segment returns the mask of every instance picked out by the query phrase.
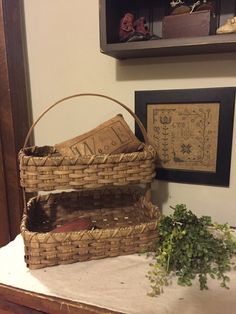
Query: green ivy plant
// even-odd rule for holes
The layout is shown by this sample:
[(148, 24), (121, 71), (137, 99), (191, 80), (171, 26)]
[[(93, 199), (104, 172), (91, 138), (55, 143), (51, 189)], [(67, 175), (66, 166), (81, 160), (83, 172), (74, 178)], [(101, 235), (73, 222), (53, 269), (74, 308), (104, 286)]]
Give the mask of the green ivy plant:
[(171, 284), (171, 279), (175, 274), (178, 280), (178, 284), (184, 286), (191, 286), (194, 279), (198, 277), (201, 290), (208, 289), (207, 282), (208, 276), (214, 279), (220, 280), (220, 287), (228, 288), (227, 283), (230, 280), (226, 273), (235, 267), (232, 258), (236, 253), (236, 240), (232, 234), (228, 224), (212, 224), (211, 217), (206, 216), (198, 217), (185, 207), (187, 206), (182, 204), (175, 206), (173, 214), (161, 217), (158, 227), (159, 239), (157, 242), (153, 262), (150, 264), (151, 268), (147, 275), (150, 281), (151, 287), (151, 291), (148, 295), (155, 296), (163, 292), (163, 287)]

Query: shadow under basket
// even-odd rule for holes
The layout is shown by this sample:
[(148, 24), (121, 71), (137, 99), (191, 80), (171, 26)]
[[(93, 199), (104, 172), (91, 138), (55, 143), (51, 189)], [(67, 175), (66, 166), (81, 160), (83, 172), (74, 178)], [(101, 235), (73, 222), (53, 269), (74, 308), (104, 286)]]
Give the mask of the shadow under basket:
[[(159, 209), (149, 201), (145, 197), (139, 189), (127, 188), (110, 188), (106, 189), (86, 190), (69, 192), (55, 193), (34, 197), (28, 203), (25, 209), (21, 225), (21, 233), (24, 240), (25, 248), (25, 262), (30, 269), (34, 269), (57, 265), (118, 256), (151, 251), (158, 236), (157, 227), (159, 220)], [(69, 232), (50, 232), (54, 229), (76, 218), (88, 218), (95, 224), (96, 228), (92, 230), (85, 230)]]

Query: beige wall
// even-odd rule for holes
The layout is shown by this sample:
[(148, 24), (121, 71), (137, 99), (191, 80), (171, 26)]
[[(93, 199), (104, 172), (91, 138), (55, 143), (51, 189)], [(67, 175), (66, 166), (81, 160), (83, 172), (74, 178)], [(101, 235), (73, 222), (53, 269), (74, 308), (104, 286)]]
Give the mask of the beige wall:
[[(95, 92), (109, 95), (114, 97), (134, 108), (134, 90), (152, 90), (236, 86), (236, 53), (215, 55), (189, 56), (139, 59), (118, 61), (99, 52), (99, 32), (98, 1), (60, 0), (24, 0), (31, 86), (34, 119), (48, 105), (65, 96), (80, 92)], [(168, 183), (163, 181), (155, 182), (154, 187), (154, 196), (164, 213), (170, 212), (169, 206), (179, 203), (183, 203), (198, 214), (209, 214), (219, 222), (228, 222), (236, 227), (236, 128), (235, 126), (232, 157), (230, 188), (224, 188), (185, 184)], [(36, 145), (52, 144), (76, 135), (89, 129), (119, 112), (123, 113), (129, 124), (133, 127), (133, 122), (131, 117), (116, 106), (108, 102), (94, 99), (84, 99), (60, 105), (46, 116), (35, 129)]]

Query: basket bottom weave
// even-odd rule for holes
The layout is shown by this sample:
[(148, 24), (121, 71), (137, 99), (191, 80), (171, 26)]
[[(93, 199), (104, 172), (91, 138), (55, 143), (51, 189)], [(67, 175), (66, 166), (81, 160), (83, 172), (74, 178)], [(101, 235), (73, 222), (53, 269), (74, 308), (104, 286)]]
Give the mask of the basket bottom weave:
[[(151, 251), (158, 236), (157, 230), (157, 226), (159, 219), (159, 209), (150, 202), (147, 201), (140, 191), (129, 188), (123, 188), (121, 189), (110, 189), (79, 191), (56, 193), (35, 197), (30, 200), (24, 213), (21, 226), (21, 232), (24, 240), (25, 248), (25, 261), (30, 269), (35, 269), (62, 264), (66, 264), (122, 255)], [(52, 229), (76, 218), (89, 218), (96, 225), (97, 229), (71, 232), (64, 232), (52, 233)]]

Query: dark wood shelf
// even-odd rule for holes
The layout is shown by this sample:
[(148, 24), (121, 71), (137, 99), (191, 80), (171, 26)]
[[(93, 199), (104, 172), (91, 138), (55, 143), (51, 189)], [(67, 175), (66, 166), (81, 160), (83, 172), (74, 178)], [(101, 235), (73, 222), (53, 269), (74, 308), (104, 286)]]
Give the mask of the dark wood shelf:
[(226, 35), (216, 35), (200, 37), (188, 38), (168, 39), (164, 39), (148, 41), (137, 42), (123, 43), (116, 43), (101, 45), (101, 52), (108, 55), (118, 59), (137, 58), (149, 57), (166, 56), (182, 55), (197, 54), (214, 53), (231, 52), (236, 52), (236, 34), (228, 34)]
[[(111, 31), (111, 28), (115, 26), (120, 17), (118, 17), (122, 10), (121, 6), (125, 4), (125, 2), (119, 3), (118, 7), (112, 6), (109, 0), (100, 0), (100, 48), (101, 52), (117, 59), (140, 58), (164, 56), (189, 55), (198, 54), (218, 53), (229, 52), (236, 52), (236, 33), (232, 34), (213, 35), (198, 37), (191, 37), (167, 39), (148, 40), (146, 41), (128, 42), (120, 43), (116, 38)], [(143, 3), (140, 0), (139, 3)], [(117, 34), (117, 27), (116, 32)]]

